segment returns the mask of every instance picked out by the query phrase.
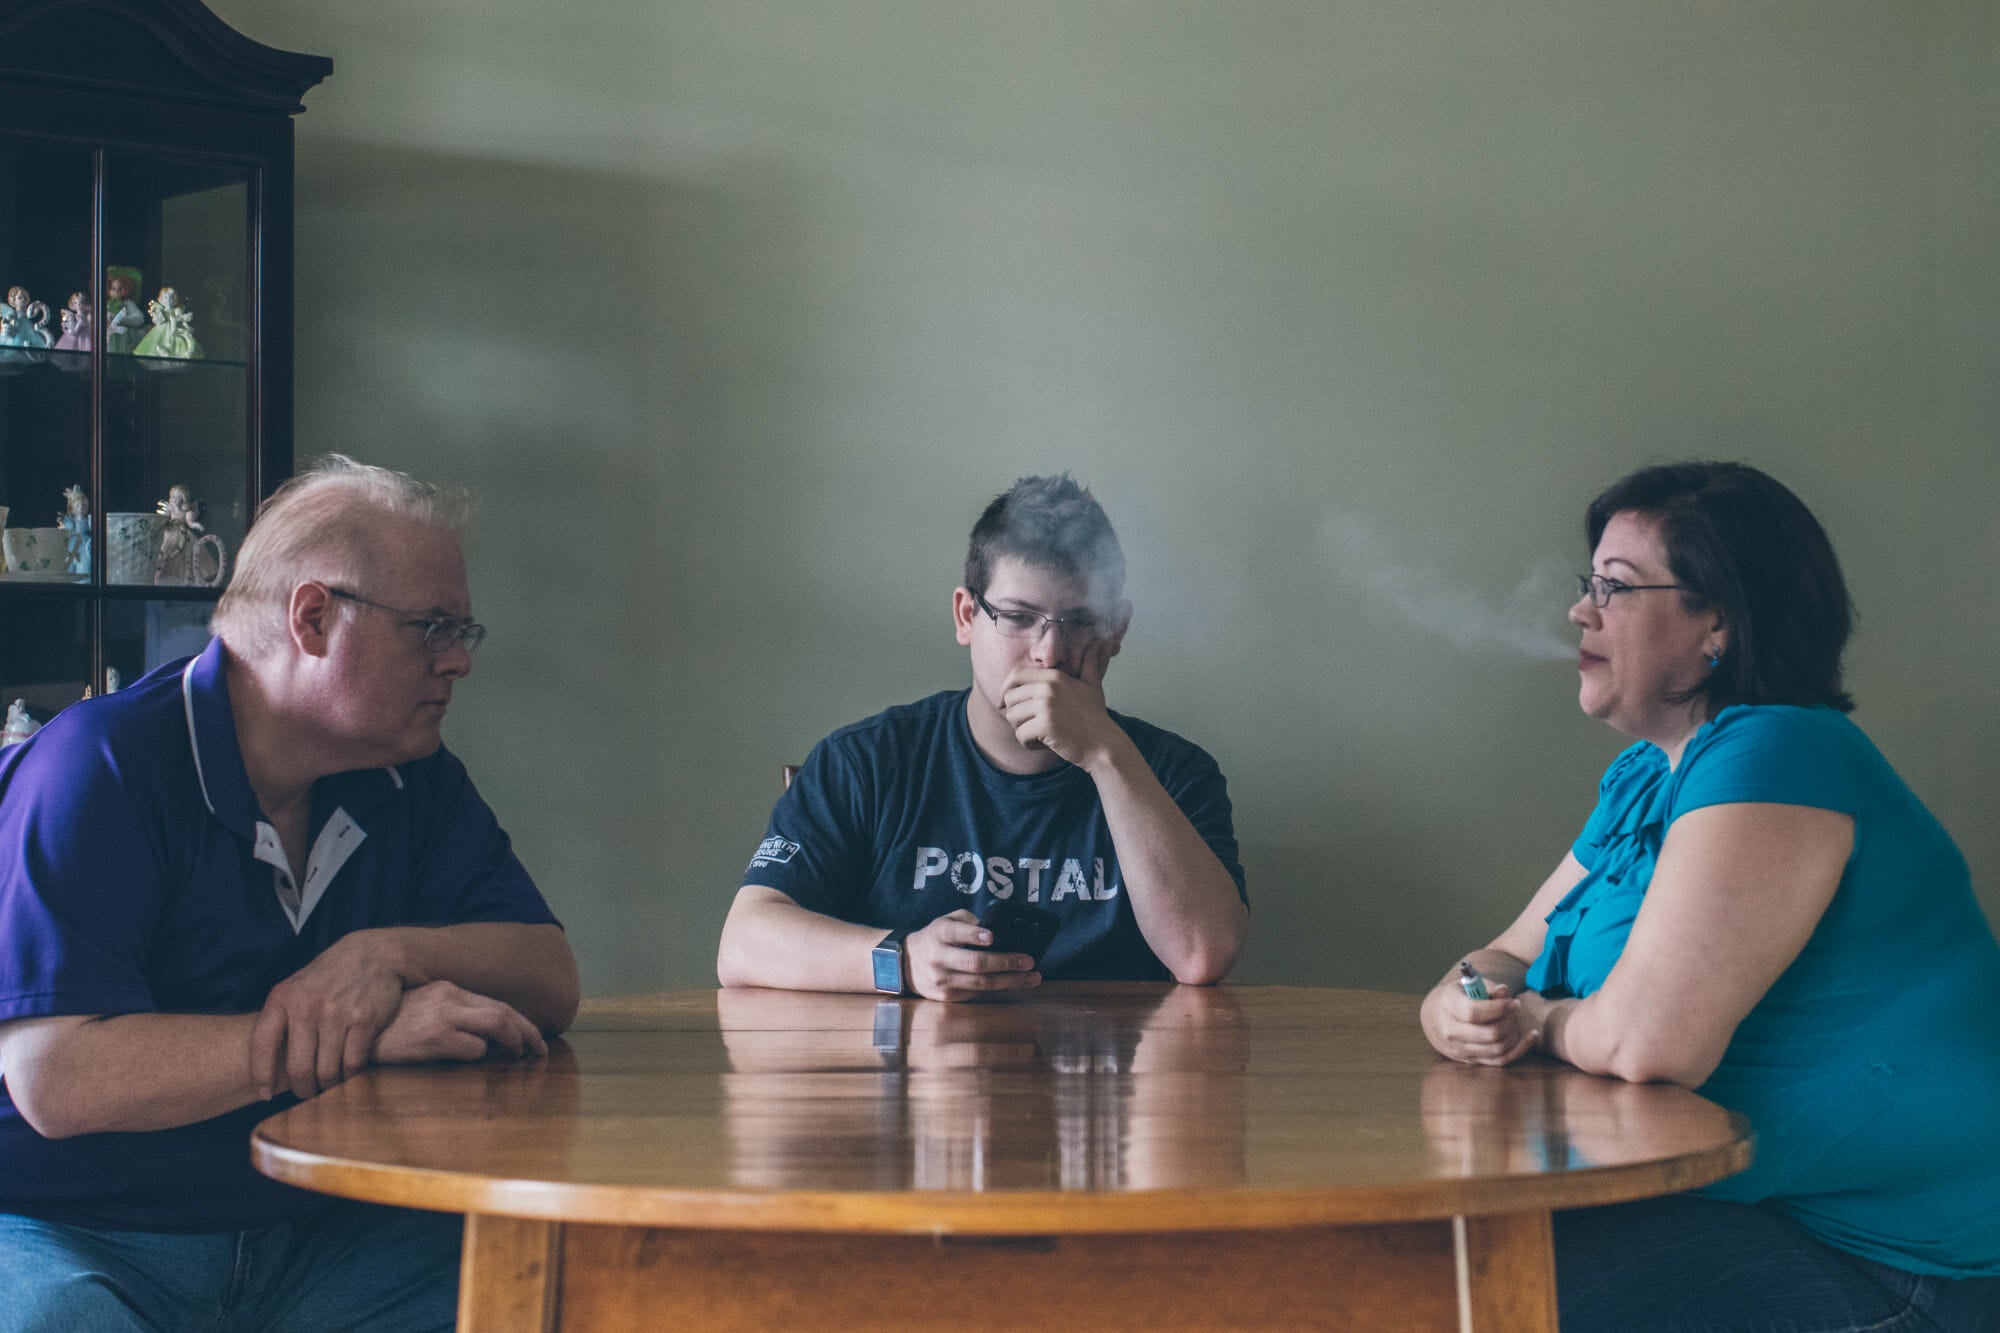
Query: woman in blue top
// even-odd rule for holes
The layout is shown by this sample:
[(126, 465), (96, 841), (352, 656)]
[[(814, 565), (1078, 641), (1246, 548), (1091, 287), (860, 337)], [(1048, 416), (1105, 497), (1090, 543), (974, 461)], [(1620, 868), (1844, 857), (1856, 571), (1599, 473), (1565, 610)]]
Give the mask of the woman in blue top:
[(2000, 1329), (2000, 952), (1955, 844), (1849, 718), (1839, 667), (1852, 613), (1838, 564), (1822, 528), (1795, 495), (1767, 475), (1741, 464), (1691, 463), (1640, 470), (1593, 501), (1586, 521), (1593, 566), (1568, 617), (1580, 628), (1580, 707), (1637, 741), (1610, 765), (1583, 833), (1516, 921), (1469, 961), (1488, 977), (1494, 999), (1468, 1000), (1451, 972), (1424, 1000), (1423, 1027), (1438, 1052), (1467, 1064), (1504, 1065), (1535, 1049), (1594, 1074), (1681, 1084), (1749, 1117), (1757, 1136), (1752, 1167), (1697, 1194), (1556, 1215), (1557, 1281), (1564, 1329)]

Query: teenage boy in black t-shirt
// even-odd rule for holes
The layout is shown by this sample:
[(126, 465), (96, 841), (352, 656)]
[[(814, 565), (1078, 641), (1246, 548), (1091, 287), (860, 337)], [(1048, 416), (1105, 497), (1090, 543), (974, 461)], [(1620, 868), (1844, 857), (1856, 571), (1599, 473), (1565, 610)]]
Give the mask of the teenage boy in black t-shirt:
[[(1205, 751), (1172, 733), (1108, 710), (1101, 684), (1131, 620), (1131, 604), (1121, 598), (1125, 561), (1109, 520), (1088, 491), (1062, 476), (1025, 478), (989, 504), (972, 531), (963, 584), (952, 595), (956, 638), (970, 650), (973, 685), (898, 707), (836, 732), (816, 746), (772, 815), (723, 928), (717, 970), (724, 985), (905, 993), (950, 1000), (1036, 985), (1043, 979), (1169, 979), (1208, 985), (1226, 976), (1246, 937), (1248, 914), (1225, 780)], [(1025, 954), (993, 952), (978, 917), (993, 903), (1012, 900), (1056, 913), (1061, 924), (1039, 967)]]

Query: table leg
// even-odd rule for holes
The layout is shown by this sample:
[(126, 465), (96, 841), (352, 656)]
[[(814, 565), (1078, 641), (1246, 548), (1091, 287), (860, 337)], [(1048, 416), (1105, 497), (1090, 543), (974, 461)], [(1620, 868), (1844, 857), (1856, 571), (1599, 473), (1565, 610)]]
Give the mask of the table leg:
[(466, 1217), (463, 1245), (458, 1318), (458, 1329), (480, 1333), (550, 1333), (558, 1327), (558, 1303), (561, 1281), (562, 1223), (473, 1214)]
[(1551, 1214), (1545, 1210), (1506, 1215), (1454, 1218), (1453, 1229), (1459, 1282), (1461, 1333), (1483, 1333), (1487, 1330), (1555, 1331), (1558, 1327)]

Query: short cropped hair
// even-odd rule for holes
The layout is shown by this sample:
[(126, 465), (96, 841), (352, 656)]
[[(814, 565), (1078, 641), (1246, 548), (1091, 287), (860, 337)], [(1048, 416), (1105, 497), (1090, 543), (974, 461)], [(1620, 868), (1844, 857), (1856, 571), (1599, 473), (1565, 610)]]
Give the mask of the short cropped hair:
[(299, 583), (316, 580), (332, 585), (370, 587), (385, 520), (402, 520), (459, 536), (472, 510), (468, 492), (443, 488), (389, 469), (368, 465), (338, 453), (324, 456), (278, 488), (260, 508), (238, 554), (234, 575), (211, 617), (211, 630), (233, 650), (253, 657), (282, 642), (290, 593)]
[(1690, 612), (1719, 608), (1730, 634), (1721, 661), (1685, 699), (1706, 696), (1713, 712), (1734, 704), (1825, 705), (1846, 713), (1855, 706), (1842, 684), (1842, 656), (1854, 619), (1852, 603), (1831, 543), (1816, 518), (1790, 490), (1760, 470), (1737, 462), (1695, 461), (1644, 468), (1625, 477), (1591, 501), (1585, 526), (1592, 553), (1612, 516), (1626, 511), (1657, 521), (1672, 577), (1687, 589), (1679, 595)]
[(1089, 581), (1115, 598), (1122, 591), (1126, 564), (1120, 544), (1108, 517), (1090, 492), (1066, 474), (1024, 477), (989, 503), (972, 529), (964, 571), (964, 587), (977, 594), (986, 591), (996, 560), (1006, 556), (1069, 578)]

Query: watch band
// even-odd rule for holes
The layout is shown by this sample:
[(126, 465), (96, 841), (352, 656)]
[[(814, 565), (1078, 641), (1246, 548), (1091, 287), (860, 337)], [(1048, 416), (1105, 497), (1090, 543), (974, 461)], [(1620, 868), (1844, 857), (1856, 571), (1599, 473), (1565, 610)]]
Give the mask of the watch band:
[(877, 992), (892, 995), (908, 994), (907, 974), (903, 942), (909, 931), (898, 929), (890, 932), (871, 949), (871, 962), (874, 988)]

